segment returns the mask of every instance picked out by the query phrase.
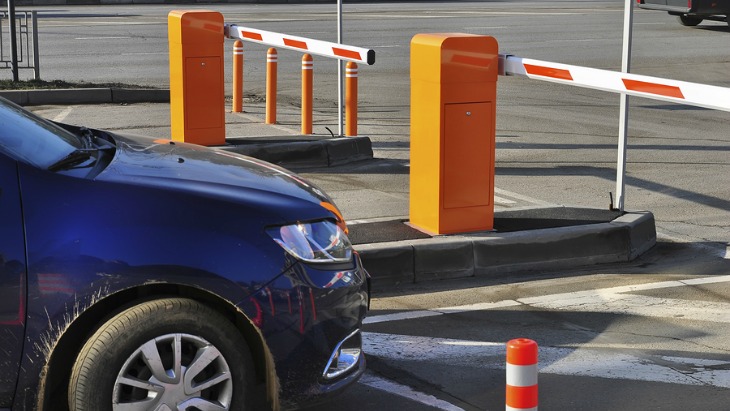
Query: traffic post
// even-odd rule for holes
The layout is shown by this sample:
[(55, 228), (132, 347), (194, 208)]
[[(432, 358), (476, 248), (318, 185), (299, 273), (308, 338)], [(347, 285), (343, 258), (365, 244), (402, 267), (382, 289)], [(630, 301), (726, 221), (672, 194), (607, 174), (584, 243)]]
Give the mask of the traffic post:
[(536, 342), (532, 340), (524, 338), (510, 340), (507, 344), (506, 365), (506, 411), (537, 411), (538, 407), (538, 346)]
[(265, 124), (276, 124), (277, 76), (278, 54), (275, 48), (269, 48), (267, 52), (266, 89), (266, 103)]
[(357, 136), (358, 100), (358, 65), (351, 61), (346, 64), (345, 101), (345, 136), (352, 137)]
[(301, 132), (305, 135), (312, 134), (313, 123), (313, 59), (311, 55), (305, 53), (302, 57), (302, 86), (301, 109)]
[[(260, 44), (302, 52), (311, 55), (316, 55), (343, 61), (372, 65), (375, 61), (375, 51), (371, 49), (295, 36), (231, 24), (226, 24), (224, 30), (226, 37), (239, 39)], [(341, 130), (338, 132), (351, 136), (357, 136), (357, 110), (356, 103), (349, 109), (343, 107), (342, 101), (338, 101), (338, 118), (342, 115), (344, 109), (351, 114), (350, 130)], [(275, 87), (275, 83), (268, 80), (271, 76), (267, 75), (267, 124), (275, 124), (275, 93), (269, 93), (269, 87)], [(312, 133), (306, 124), (305, 114), (303, 110), (302, 115), (302, 129), (305, 134)], [(357, 99), (357, 90), (353, 89), (350, 95), (353, 99)], [(340, 93), (340, 89), (338, 84), (338, 96)], [(353, 84), (357, 84), (355, 79)], [(302, 87), (304, 86), (304, 77)]]
[(233, 47), (233, 81), (232, 100), (233, 98), (232, 107), (232, 112), (237, 113), (242, 112), (243, 90), (243, 65), (244, 61), (243, 48), (243, 42), (240, 40), (235, 40)]

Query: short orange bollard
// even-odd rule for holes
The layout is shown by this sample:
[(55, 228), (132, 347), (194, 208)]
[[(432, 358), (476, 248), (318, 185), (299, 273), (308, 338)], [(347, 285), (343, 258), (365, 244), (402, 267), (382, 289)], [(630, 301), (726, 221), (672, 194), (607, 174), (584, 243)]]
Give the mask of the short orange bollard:
[(243, 42), (240, 40), (235, 40), (233, 47), (233, 87), (232, 94), (233, 98), (232, 107), (232, 112), (237, 113), (242, 112), (243, 90), (243, 64), (244, 60), (243, 51)]
[(350, 61), (346, 64), (345, 107), (345, 137), (357, 136), (358, 104), (358, 67), (356, 63)]
[(499, 63), (497, 42), (493, 37), (451, 33), (447, 34), (418, 34), (412, 39), (411, 50), (410, 224), (430, 233), (445, 234), (492, 230), (494, 221), (494, 197), (496, 90)]
[(171, 131), (173, 140), (211, 146), (225, 144), (225, 103), (224, 80), (224, 23), (222, 14), (213, 11), (197, 10), (175, 10), (168, 14), (169, 63), (170, 67), (170, 97)]
[(278, 53), (275, 48), (269, 48), (267, 54), (267, 66), (266, 89), (266, 124), (276, 124), (276, 119), (277, 80)]
[(524, 338), (510, 340), (507, 344), (506, 367), (506, 411), (537, 411), (538, 407), (538, 346), (536, 342), (532, 340)]
[(305, 135), (312, 134), (313, 97), (313, 57), (309, 54), (304, 54), (302, 57), (302, 83), (301, 112), (301, 133)]

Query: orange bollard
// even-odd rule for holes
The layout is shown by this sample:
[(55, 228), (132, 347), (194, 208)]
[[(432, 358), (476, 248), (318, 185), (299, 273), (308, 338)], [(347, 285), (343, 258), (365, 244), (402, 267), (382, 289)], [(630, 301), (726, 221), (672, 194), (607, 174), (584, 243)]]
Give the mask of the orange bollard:
[(237, 113), (242, 112), (243, 88), (243, 42), (240, 40), (235, 40), (233, 47), (233, 89), (232, 93), (233, 97), (232, 108), (232, 112)]
[(358, 109), (357, 105), (358, 95), (358, 68), (356, 63), (352, 62), (348, 62), (346, 65), (346, 71), (345, 112), (346, 116), (345, 121), (345, 136), (357, 136), (357, 125)]
[(507, 344), (506, 377), (506, 411), (537, 411), (538, 403), (538, 346), (536, 342), (532, 340), (524, 338), (510, 340)]
[(312, 123), (313, 101), (313, 57), (309, 54), (304, 54), (302, 58), (302, 86), (301, 109), (301, 133), (305, 135), (312, 134)]
[(277, 76), (277, 67), (278, 55), (275, 48), (269, 48), (267, 54), (267, 68), (266, 91), (266, 124), (275, 124), (276, 122)]

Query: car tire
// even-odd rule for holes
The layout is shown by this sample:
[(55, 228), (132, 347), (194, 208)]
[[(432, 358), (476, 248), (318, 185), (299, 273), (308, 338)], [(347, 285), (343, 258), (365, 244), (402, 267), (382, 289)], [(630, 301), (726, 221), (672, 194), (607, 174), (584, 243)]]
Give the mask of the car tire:
[(252, 402), (253, 368), (250, 351), (244, 339), (232, 323), (215, 311), (195, 301), (182, 298), (166, 298), (145, 302), (127, 309), (114, 316), (101, 326), (87, 341), (81, 350), (73, 367), (68, 389), (68, 402), (70, 411), (88, 411), (134, 409), (208, 409), (200, 405), (215, 404), (223, 410), (250, 410)]
[(703, 20), (702, 18), (698, 17), (689, 16), (685, 14), (678, 16), (678, 21), (684, 26), (692, 26), (690, 27), (696, 26), (702, 22)]

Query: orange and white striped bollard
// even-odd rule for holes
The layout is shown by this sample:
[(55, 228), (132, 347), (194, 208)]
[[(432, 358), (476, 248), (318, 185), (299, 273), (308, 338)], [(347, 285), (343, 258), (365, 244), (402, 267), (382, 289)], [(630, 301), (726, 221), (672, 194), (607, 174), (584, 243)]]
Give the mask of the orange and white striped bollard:
[(267, 66), (266, 89), (266, 124), (275, 124), (276, 122), (277, 76), (278, 54), (275, 48), (269, 48), (267, 54)]
[(346, 64), (345, 105), (345, 136), (357, 136), (357, 125), (358, 109), (357, 105), (358, 95), (358, 67), (356, 63), (350, 61)]
[(510, 340), (507, 344), (506, 367), (506, 411), (537, 411), (538, 407), (538, 346), (536, 342), (532, 340), (524, 338)]
[(305, 135), (312, 134), (313, 97), (313, 57), (309, 54), (304, 54), (302, 57), (302, 83), (301, 112), (301, 133)]
[(232, 112), (237, 113), (242, 112), (243, 88), (243, 42), (240, 40), (235, 40), (233, 47), (233, 88), (232, 93), (233, 97), (232, 108)]

